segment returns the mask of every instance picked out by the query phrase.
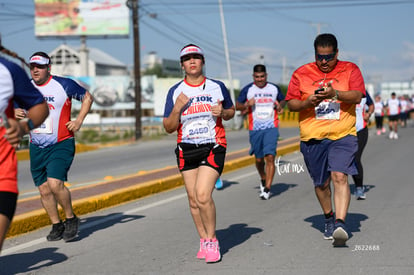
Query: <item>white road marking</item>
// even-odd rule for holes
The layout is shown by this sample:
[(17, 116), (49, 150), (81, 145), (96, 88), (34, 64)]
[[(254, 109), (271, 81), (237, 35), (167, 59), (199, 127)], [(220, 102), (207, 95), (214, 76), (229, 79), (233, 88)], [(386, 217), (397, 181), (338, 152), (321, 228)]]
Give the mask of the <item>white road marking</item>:
[[(92, 222), (86, 224), (82, 224), (80, 228), (82, 229), (86, 229), (102, 224), (111, 220), (117, 219), (122, 216), (140, 212), (144, 210), (152, 208), (175, 201), (187, 196), (186, 193), (184, 193), (159, 201), (146, 205), (135, 208), (116, 215), (111, 215), (113, 216), (105, 218)], [(23, 243), (7, 249), (4, 249), (1, 254), (6, 255), (11, 254), (24, 249), (47, 242), (46, 238), (42, 237), (28, 242), (27, 243)]]

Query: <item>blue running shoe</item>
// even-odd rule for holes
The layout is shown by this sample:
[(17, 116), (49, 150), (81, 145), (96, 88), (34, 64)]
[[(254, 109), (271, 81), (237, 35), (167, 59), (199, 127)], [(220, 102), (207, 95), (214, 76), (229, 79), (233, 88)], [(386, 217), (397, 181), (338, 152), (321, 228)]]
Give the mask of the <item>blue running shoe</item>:
[(326, 240), (332, 240), (333, 238), (333, 234), (335, 227), (334, 217), (333, 216), (325, 220), (324, 238)]
[(365, 192), (364, 191), (364, 187), (356, 187), (355, 194), (357, 200), (365, 200), (366, 198)]
[(346, 242), (347, 241), (349, 237), (345, 227), (345, 224), (339, 221), (336, 221), (335, 224), (335, 229), (332, 235), (333, 237), (333, 241), (332, 243), (334, 247), (336, 247), (345, 246)]
[(219, 177), (216, 182), (215, 184), (215, 188), (218, 189), (222, 189), (223, 187), (223, 183), (220, 177)]

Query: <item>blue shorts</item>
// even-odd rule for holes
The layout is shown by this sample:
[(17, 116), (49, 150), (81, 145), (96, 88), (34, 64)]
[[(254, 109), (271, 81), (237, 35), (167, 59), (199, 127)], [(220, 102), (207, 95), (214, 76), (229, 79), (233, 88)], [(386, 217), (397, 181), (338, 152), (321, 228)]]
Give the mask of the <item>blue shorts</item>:
[(356, 175), (358, 172), (354, 161), (355, 155), (358, 149), (358, 142), (356, 136), (349, 135), (337, 140), (331, 140), (327, 139), (319, 140), (311, 140), (306, 142), (302, 141), (300, 144), (300, 150), (304, 157), (305, 163), (315, 186), (322, 186), (330, 176), (332, 171), (341, 172), (348, 175)]
[(250, 143), (251, 147), (250, 148), (249, 154), (252, 155), (254, 154), (256, 158), (262, 158), (267, 155), (271, 155), (275, 156), (276, 154), (277, 143), (279, 135), (278, 128), (267, 128), (269, 129), (257, 130), (253, 130), (249, 131), (249, 135)]
[(30, 143), (30, 162), (32, 177), (36, 186), (39, 186), (47, 181), (47, 178), (54, 178), (59, 180), (66, 181), (67, 179), (67, 173), (71, 166), (75, 153), (75, 143), (74, 138), (69, 138), (53, 145), (45, 148), (41, 148), (35, 145)]

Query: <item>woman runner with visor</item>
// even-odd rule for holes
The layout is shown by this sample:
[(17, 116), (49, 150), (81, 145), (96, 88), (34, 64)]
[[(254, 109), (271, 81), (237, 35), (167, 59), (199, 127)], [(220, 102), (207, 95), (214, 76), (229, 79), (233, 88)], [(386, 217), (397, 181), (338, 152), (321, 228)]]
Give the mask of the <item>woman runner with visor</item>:
[(208, 263), (219, 262), (221, 258), (219, 243), (216, 237), (216, 210), (212, 195), (216, 182), (223, 170), (227, 144), (225, 135), (225, 131), (222, 121), (233, 118), (235, 111), (229, 92), (222, 82), (207, 78), (203, 75), (203, 68), (205, 63), (204, 54), (201, 48), (193, 44), (188, 44), (180, 52), (181, 66), (185, 73), (184, 79), (170, 88), (167, 96), (163, 122), (165, 130), (169, 133), (177, 132), (177, 145), (176, 150), (177, 164), (183, 178), (188, 197), (191, 214), (200, 238), (200, 247), (196, 258), (203, 259)]

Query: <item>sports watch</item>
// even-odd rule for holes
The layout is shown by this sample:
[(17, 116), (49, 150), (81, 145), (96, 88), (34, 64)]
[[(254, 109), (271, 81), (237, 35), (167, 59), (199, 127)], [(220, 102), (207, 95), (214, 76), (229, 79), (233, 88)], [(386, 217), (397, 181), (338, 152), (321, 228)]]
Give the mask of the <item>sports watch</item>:
[(20, 121), (25, 122), (26, 122), (28, 127), (29, 131), (33, 130), (35, 127), (32, 120), (29, 118), (25, 118)]

